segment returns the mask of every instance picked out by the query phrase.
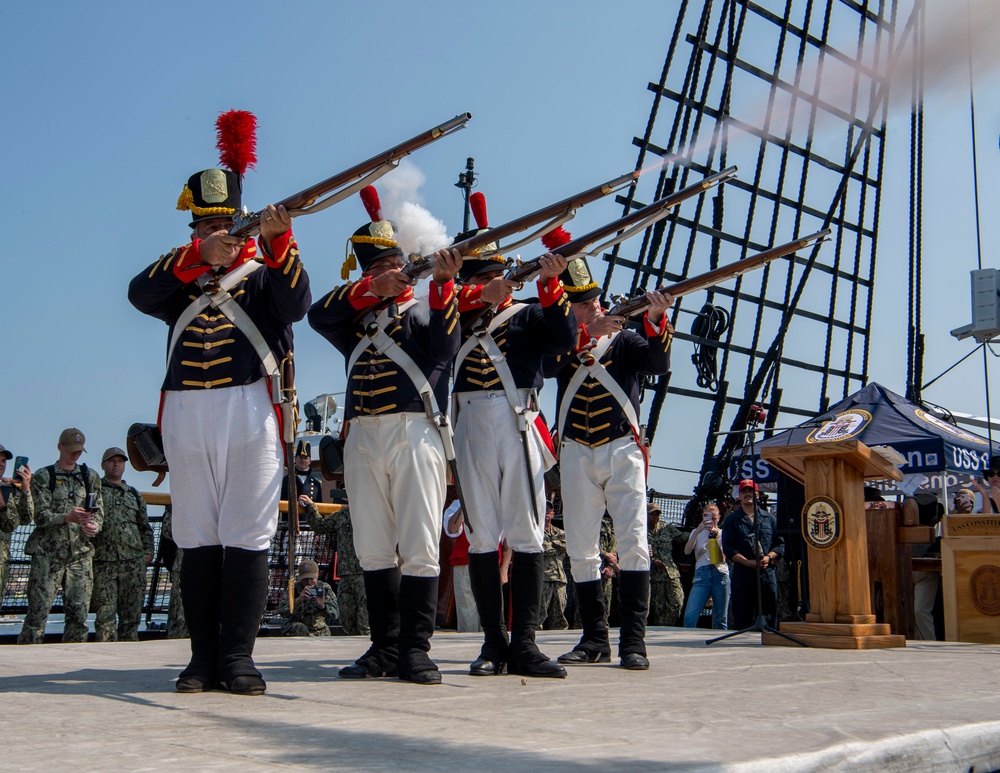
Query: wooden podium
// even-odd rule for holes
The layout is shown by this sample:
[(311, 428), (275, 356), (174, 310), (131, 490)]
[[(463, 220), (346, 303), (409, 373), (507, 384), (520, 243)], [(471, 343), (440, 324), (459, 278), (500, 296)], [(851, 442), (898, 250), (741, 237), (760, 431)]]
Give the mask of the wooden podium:
[[(891, 634), (889, 624), (876, 624), (871, 609), (865, 510), (863, 490), (865, 479), (903, 479), (897, 468), (858, 440), (850, 439), (840, 441), (763, 447), (760, 455), (776, 468), (804, 485), (807, 504), (817, 497), (825, 497), (839, 509), (838, 538), (828, 547), (819, 550), (807, 541), (810, 611), (805, 622), (781, 622), (778, 629), (812, 646), (830, 648), (863, 649), (905, 646), (905, 636)], [(782, 637), (764, 632), (761, 637), (764, 644), (796, 646)]]

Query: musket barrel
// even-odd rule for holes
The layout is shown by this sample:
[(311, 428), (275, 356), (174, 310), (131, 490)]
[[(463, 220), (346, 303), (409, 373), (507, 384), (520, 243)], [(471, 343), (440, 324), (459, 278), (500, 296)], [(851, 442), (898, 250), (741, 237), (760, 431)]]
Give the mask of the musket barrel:
[[(277, 205), (283, 206), (294, 216), (296, 211), (311, 206), (321, 197), (331, 193), (361, 178), (386, 164), (399, 160), (416, 150), (464, 127), (473, 115), (467, 111), (406, 141), (278, 202)], [(258, 231), (260, 222), (260, 213), (254, 213), (246, 217), (234, 218), (234, 225), (229, 234), (241, 238), (252, 236)]]
[[(822, 241), (832, 232), (829, 228), (756, 254), (662, 288), (659, 290), (677, 298), (712, 287), (725, 281), (761, 267), (776, 259), (793, 253), (807, 246), (813, 242)], [(644, 311), (650, 305), (644, 294), (615, 305), (608, 313), (615, 316), (634, 316)]]

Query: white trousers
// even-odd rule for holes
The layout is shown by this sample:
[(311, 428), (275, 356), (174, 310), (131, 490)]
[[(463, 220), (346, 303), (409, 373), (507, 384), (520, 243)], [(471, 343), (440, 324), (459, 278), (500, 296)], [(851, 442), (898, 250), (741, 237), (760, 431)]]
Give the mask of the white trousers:
[(624, 571), (648, 571), (650, 563), (647, 531), (645, 465), (642, 451), (632, 437), (624, 437), (594, 448), (569, 440), (562, 442), (560, 450), (560, 466), (564, 529), (573, 578), (578, 583), (599, 580), (601, 561), (599, 550), (600, 523), (606, 509), (613, 521), (620, 568)]
[(283, 464), (276, 417), (265, 380), (245, 386), (206, 390), (167, 391), (164, 396), (162, 419), (162, 438), (169, 469), (173, 517), (173, 538), (182, 549), (216, 545), (258, 551), (267, 549), (276, 530)]
[(440, 435), (430, 419), (419, 413), (396, 413), (379, 416), (357, 417), (351, 420), (345, 447), (345, 483), (349, 497), (355, 547), (362, 568), (367, 571), (379, 571), (397, 566), (397, 547), (403, 575), (435, 578), (439, 573), (438, 553), (448, 470)]
[(467, 531), (471, 553), (495, 553), (502, 534), (513, 551), (525, 553), (542, 553), (543, 527), (536, 520), (530, 497), (534, 491), (540, 518), (544, 518), (545, 499), (542, 456), (534, 432), (527, 433), (531, 465), (530, 476), (525, 461), (521, 435), (517, 430), (515, 415), (502, 391), (453, 393), (453, 400), (457, 409), (455, 432), (456, 456), (465, 503), (466, 520), (472, 524), (472, 531)]

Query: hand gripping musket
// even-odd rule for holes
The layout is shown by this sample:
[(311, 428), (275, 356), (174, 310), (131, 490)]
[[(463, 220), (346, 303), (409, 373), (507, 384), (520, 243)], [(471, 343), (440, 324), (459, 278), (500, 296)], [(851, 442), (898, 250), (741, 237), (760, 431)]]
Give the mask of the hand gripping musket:
[[(369, 159), (276, 203), (276, 206), (284, 206), (291, 217), (316, 213), (350, 197), (396, 167), (401, 159), (418, 149), (463, 128), (472, 117), (471, 113), (466, 112)], [(260, 231), (261, 212), (249, 212), (245, 210), (233, 215), (233, 224), (229, 235), (244, 239), (254, 236)]]
[[(551, 253), (570, 259), (584, 255), (591, 256), (596, 255), (628, 239), (668, 216), (671, 210), (682, 203), (736, 177), (737, 167), (733, 166), (664, 197), (569, 242), (553, 249)], [(505, 275), (506, 280), (513, 283), (521, 283), (529, 280), (541, 270), (540, 262), (542, 255), (516, 265), (509, 258), (507, 264), (509, 269)], [(496, 311), (496, 306), (488, 306), (464, 316), (463, 325), (464, 330), (473, 329), (490, 320)], [(594, 246), (590, 246), (613, 234), (613, 238)]]
[(281, 399), (280, 408), (282, 416), (282, 429), (288, 484), (287, 488), (288, 516), (288, 568), (287, 585), (289, 610), (294, 612), (295, 600), (294, 587), (296, 569), (295, 565), (299, 528), (297, 478), (295, 468), (295, 439), (297, 424), (297, 403), (294, 376), (293, 354), (290, 350), (281, 363)]
[[(667, 293), (676, 298), (715, 286), (725, 281), (761, 267), (778, 258), (786, 256), (802, 249), (812, 243), (826, 241), (831, 232), (830, 228), (798, 239), (687, 279), (671, 285), (659, 288), (660, 292)], [(616, 298), (614, 306), (607, 312), (608, 316), (632, 317), (643, 313), (650, 305), (645, 293), (630, 299)]]

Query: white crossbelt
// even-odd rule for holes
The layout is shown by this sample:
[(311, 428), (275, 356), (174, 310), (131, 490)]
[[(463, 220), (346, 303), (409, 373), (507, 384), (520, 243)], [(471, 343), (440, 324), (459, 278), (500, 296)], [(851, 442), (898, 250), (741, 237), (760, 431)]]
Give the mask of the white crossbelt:
[(618, 383), (610, 374), (600, 361), (609, 348), (614, 337), (618, 335), (617, 332), (609, 336), (602, 337), (589, 353), (593, 356), (593, 365), (580, 364), (570, 381), (562, 397), (557, 422), (557, 431), (561, 440), (572, 399), (588, 376), (595, 378), (611, 395), (621, 407), (634, 432), (637, 443), (640, 437), (638, 417), (631, 401)]
[[(349, 376), (361, 354), (373, 344), (378, 354), (386, 356), (404, 371), (421, 397), (428, 417), (433, 421), (442, 439), (446, 459), (452, 462), (455, 458), (454, 436), (448, 416), (441, 411), (427, 377), (410, 356), (385, 331), (383, 326), (389, 321), (389, 308), (387, 307), (376, 317), (370, 313), (364, 320), (368, 331), (366, 337), (362, 338), (353, 351), (349, 359), (347, 372)], [(401, 314), (417, 302), (414, 298), (397, 306), (397, 313)]]
[[(500, 379), (505, 396), (516, 417), (518, 430), (525, 442), (527, 431), (538, 432), (533, 420), (538, 414), (538, 410), (529, 410), (521, 402), (520, 396), (507, 360), (492, 336), (492, 332), (523, 308), (525, 304), (514, 303), (496, 316), (482, 334), (470, 336), (460, 350), (456, 360), (456, 370), (475, 346), (480, 345), (488, 356)], [(548, 470), (555, 464), (555, 459), (544, 442), (539, 437), (539, 445), (542, 453), (543, 469)]]
[(216, 279), (215, 274), (207, 273), (198, 278), (197, 282), (203, 293), (184, 309), (175, 323), (167, 354), (167, 367), (169, 368), (172, 354), (188, 324), (207, 308), (212, 307), (222, 312), (248, 340), (261, 360), (269, 379), (272, 402), (277, 405), (281, 402), (279, 365), (277, 360), (255, 323), (235, 300), (229, 291), (255, 271), (264, 265), (260, 262), (251, 260), (223, 276), (217, 283), (220, 289), (213, 296), (204, 292), (205, 285)]

